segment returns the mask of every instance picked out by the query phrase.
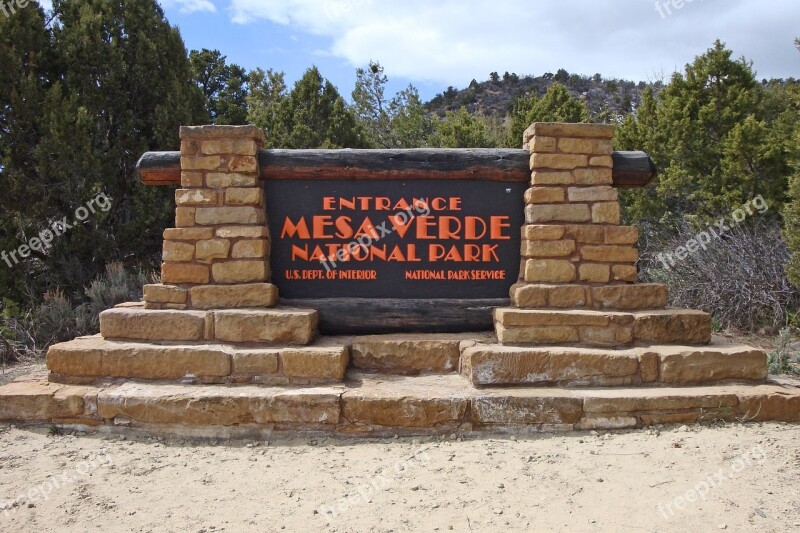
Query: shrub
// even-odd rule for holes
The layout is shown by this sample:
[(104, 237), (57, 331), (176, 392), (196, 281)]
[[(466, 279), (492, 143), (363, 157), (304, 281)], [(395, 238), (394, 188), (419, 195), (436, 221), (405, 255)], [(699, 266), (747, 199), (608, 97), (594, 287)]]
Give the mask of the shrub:
[(713, 239), (709, 245), (672, 264), (666, 265), (657, 258), (660, 252), (673, 252), (696, 235), (696, 231), (688, 223), (669, 235), (650, 227), (644, 228), (641, 249), (640, 276), (643, 281), (666, 283), (670, 289), (670, 303), (678, 307), (700, 309), (712, 314), (721, 327), (748, 330), (766, 329), (773, 332), (786, 325), (800, 301), (800, 291), (787, 280), (786, 269), (791, 253), (781, 237), (780, 227), (777, 222), (758, 221), (750, 225), (734, 227), (718, 239)]

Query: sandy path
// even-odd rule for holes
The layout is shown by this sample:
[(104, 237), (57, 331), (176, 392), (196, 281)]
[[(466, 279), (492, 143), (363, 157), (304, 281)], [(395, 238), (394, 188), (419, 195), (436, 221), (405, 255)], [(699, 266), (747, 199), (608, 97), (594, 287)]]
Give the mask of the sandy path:
[(21, 505), (0, 511), (0, 531), (379, 531), (781, 531), (800, 530), (800, 426), (780, 424), (735, 425), (720, 427), (669, 428), (600, 434), (580, 433), (509, 438), (354, 440), (308, 437), (289, 440), (281, 436), (269, 443), (242, 442), (226, 445), (140, 438), (123, 440), (115, 436), (50, 436), (47, 428), (0, 427), (0, 498), (11, 500), (34, 489)]

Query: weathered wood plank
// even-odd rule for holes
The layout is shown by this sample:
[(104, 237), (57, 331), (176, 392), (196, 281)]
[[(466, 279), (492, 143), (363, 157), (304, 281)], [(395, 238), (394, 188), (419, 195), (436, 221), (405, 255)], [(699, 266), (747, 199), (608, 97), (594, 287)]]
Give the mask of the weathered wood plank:
[(320, 333), (328, 335), (390, 333), (419, 332), (426, 333), (440, 332), (445, 333), (489, 331), (493, 329), (492, 309), (509, 305), (509, 299), (478, 299), (474, 300), (442, 299), (425, 300), (397, 299), (357, 299), (281, 299), (281, 304), (293, 307), (310, 307), (318, 310), (320, 318)]
[[(369, 179), (428, 180), (439, 179), (468, 180), (472, 179), (523, 183), (530, 180), (529, 152), (521, 149), (414, 149), (410, 150), (262, 150), (259, 155), (262, 177), (266, 180)], [(656, 174), (655, 166), (645, 152), (614, 152), (614, 185), (621, 187), (643, 187), (652, 182)], [(180, 152), (147, 152), (137, 163), (137, 172), (145, 185), (180, 185)]]

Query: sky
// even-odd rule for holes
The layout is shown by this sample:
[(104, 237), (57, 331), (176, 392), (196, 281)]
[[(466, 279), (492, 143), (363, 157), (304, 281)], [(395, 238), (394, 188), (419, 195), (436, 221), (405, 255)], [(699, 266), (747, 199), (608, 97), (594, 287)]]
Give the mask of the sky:
[(719, 37), (737, 56), (752, 60), (759, 78), (800, 77), (800, 55), (793, 43), (800, 33), (800, 0), (295, 0), (159, 0), (171, 24), (178, 26), (188, 49), (219, 49), (230, 61), (251, 69), (257, 67), (284, 71), (290, 84), (313, 64), (349, 98), (355, 81), (355, 68), (379, 60), (390, 80), (390, 93), (415, 84), (425, 101), (449, 87), (464, 88), (472, 79), (487, 80), (491, 71), (538, 75), (564, 68), (571, 73), (644, 81), (666, 79), (713, 45)]

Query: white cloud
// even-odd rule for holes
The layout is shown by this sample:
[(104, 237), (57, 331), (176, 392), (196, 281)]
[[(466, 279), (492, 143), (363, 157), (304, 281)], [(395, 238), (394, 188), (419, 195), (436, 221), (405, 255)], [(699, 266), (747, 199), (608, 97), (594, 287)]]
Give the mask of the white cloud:
[(178, 8), (181, 13), (207, 12), (216, 13), (217, 9), (214, 3), (209, 0), (161, 0), (161, 3), (165, 6), (169, 7), (174, 6)]
[[(739, 55), (750, 57), (762, 76), (789, 76), (798, 63), (792, 40), (800, 33), (793, 23), (800, 18), (800, 3), (795, 0), (683, 0), (683, 6), (662, 17), (655, 5), (672, 4), (670, 0), (526, 0), (228, 0), (231, 20), (242, 25), (265, 20), (331, 39), (330, 48), (325, 51), (358, 67), (373, 59), (381, 61), (389, 75), (464, 86), (473, 78), (485, 79), (491, 71), (539, 74), (561, 68), (588, 75), (596, 73), (639, 80), (673, 72), (710, 46), (719, 37)], [(208, 3), (204, 0), (172, 0), (193, 3)]]

